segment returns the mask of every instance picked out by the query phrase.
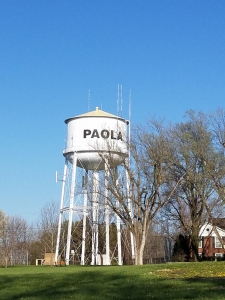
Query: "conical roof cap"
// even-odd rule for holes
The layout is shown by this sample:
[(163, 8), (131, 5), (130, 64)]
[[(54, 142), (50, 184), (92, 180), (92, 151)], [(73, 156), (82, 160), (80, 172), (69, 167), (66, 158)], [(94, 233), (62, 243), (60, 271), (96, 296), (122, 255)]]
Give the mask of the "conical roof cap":
[(99, 109), (100, 108), (96, 107), (96, 110), (82, 114), (78, 116), (72, 117), (65, 120), (66, 125), (70, 120), (71, 120), (79, 118), (88, 117), (99, 117), (114, 118), (127, 122), (127, 121), (122, 118), (118, 117), (117, 116), (104, 111)]
[(96, 110), (80, 115), (79, 117), (93, 117), (91, 116), (98, 117), (114, 117), (112, 118), (118, 117), (114, 115), (106, 112), (102, 110), (101, 110), (97, 107), (96, 106)]

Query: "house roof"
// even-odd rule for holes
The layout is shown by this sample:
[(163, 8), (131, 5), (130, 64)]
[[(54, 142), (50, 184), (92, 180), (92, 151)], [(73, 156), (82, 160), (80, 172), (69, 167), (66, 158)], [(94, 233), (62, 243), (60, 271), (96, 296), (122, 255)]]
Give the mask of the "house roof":
[(213, 218), (212, 221), (212, 225), (216, 226), (224, 230), (225, 230), (225, 218)]
[[(214, 231), (212, 223), (205, 223), (205, 224), (201, 226), (199, 233), (199, 236), (210, 236), (208, 235), (212, 236), (216, 236), (215, 229)], [(225, 237), (225, 229), (220, 227), (216, 225), (214, 225), (218, 232), (221, 236)]]

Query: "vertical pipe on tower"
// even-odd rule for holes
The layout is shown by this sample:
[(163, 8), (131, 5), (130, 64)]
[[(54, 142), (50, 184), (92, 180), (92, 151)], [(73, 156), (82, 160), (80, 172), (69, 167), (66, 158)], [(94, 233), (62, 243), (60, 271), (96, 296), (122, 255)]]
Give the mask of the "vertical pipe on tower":
[[(116, 216), (117, 237), (117, 241), (118, 253), (118, 265), (122, 265), (122, 257), (121, 240), (121, 220), (118, 214)], [(116, 199), (116, 209), (118, 213), (119, 211), (120, 204), (118, 199)], [(119, 184), (118, 171), (117, 166), (116, 169), (117, 179), (116, 184)]]
[(88, 174), (88, 170), (85, 170), (84, 185), (84, 200), (83, 217), (83, 224), (82, 241), (82, 246), (81, 261), (81, 265), (84, 265), (85, 263), (85, 251), (86, 235), (86, 231), (87, 213), (87, 190)]
[(105, 162), (105, 215), (106, 233), (106, 265), (110, 265), (110, 250), (109, 233), (109, 212), (108, 197), (108, 193), (109, 175), (109, 171), (108, 164), (109, 163)]
[(66, 157), (65, 159), (64, 170), (62, 184), (61, 200), (60, 203), (60, 211), (58, 225), (57, 241), (56, 244), (55, 260), (55, 264), (57, 264), (59, 252), (60, 237), (61, 231), (62, 220), (63, 210), (64, 203), (65, 191), (65, 187), (67, 175), (68, 167), (68, 161)]
[[(127, 187), (128, 203), (128, 209), (130, 216), (130, 217), (133, 221), (133, 212), (131, 200), (131, 196), (130, 179), (129, 174), (127, 170), (126, 171), (126, 177)], [(133, 234), (134, 233), (130, 232), (131, 249), (131, 255), (133, 260), (135, 258), (134, 249), (134, 239)], [(128, 169), (130, 169), (130, 152), (129, 150), (129, 155), (127, 161)]]
[(92, 260), (91, 265), (96, 265), (97, 263), (98, 245), (98, 200), (99, 182), (99, 172), (95, 170), (94, 172), (93, 170), (93, 182), (92, 209), (92, 219), (93, 223), (92, 232)]
[(70, 202), (69, 211), (68, 230), (67, 239), (66, 258), (66, 265), (69, 265), (70, 247), (71, 241), (72, 220), (73, 216), (73, 210), (74, 202), (75, 190), (76, 172), (77, 159), (77, 155), (75, 151), (73, 157), (72, 171), (72, 175), (70, 193)]
[[(122, 265), (122, 256), (121, 241), (121, 221), (119, 216), (118, 215), (116, 216), (117, 222), (117, 237), (118, 253), (118, 265)], [(116, 205), (118, 211), (119, 209), (119, 202), (120, 201), (116, 200)]]
[[(129, 100), (129, 117), (128, 134), (128, 155), (127, 164), (129, 171), (130, 169), (130, 152), (131, 134), (131, 91), (130, 89)], [(133, 220), (133, 210), (131, 202), (131, 192), (130, 183), (130, 179), (127, 169), (126, 172), (127, 189), (128, 199), (128, 210), (130, 214), (131, 219)], [(132, 259), (135, 259), (134, 244), (134, 237), (132, 232), (130, 232), (131, 247), (131, 251)]]
[[(126, 175), (127, 187), (128, 203), (128, 209), (130, 216), (130, 217), (133, 221), (133, 213), (131, 201), (130, 184), (129, 174), (128, 173), (126, 169)], [(130, 232), (131, 249), (132, 260), (133, 259), (135, 258), (134, 249), (134, 239), (133, 234), (134, 233)]]

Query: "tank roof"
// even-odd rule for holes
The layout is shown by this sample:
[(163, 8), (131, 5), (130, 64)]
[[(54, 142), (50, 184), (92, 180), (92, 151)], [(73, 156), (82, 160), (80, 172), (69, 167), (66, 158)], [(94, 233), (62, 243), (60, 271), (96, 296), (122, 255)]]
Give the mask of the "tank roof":
[(112, 118), (116, 117), (115, 115), (111, 114), (99, 109), (100, 108), (96, 107), (96, 110), (80, 115), (79, 117), (88, 117), (92, 116), (103, 117), (114, 117)]
[(79, 118), (88, 117), (99, 117), (114, 118), (119, 119), (126, 122), (127, 123), (129, 122), (124, 119), (120, 117), (118, 117), (115, 115), (111, 114), (99, 109), (100, 108), (96, 107), (96, 110), (77, 116), (66, 119), (65, 122), (66, 124), (71, 120)]

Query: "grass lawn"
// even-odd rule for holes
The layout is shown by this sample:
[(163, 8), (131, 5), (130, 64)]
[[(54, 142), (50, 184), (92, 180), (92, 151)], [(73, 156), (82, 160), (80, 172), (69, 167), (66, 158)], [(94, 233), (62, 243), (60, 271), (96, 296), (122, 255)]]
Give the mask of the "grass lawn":
[(102, 300), (131, 299), (166, 299), (170, 300), (185, 299), (225, 299), (225, 262), (203, 262), (199, 263), (174, 263), (155, 265), (133, 266), (72, 266), (62, 267), (32, 266), (0, 268), (0, 300), (28, 299), (55, 300), (62, 299), (70, 299), (87, 300), (98, 299)]

